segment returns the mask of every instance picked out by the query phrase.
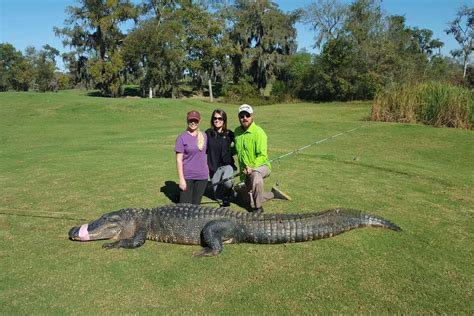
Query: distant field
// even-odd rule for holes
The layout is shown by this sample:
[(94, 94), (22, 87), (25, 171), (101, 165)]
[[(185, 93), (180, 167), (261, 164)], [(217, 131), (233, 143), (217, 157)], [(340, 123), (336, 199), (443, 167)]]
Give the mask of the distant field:
[[(329, 239), (297, 244), (273, 245), (226, 245), (222, 254), (216, 258), (193, 259), (190, 255), (201, 247), (148, 242), (136, 250), (102, 250), (101, 242), (79, 243), (69, 241), (66, 234), (71, 227), (93, 219), (108, 211), (128, 207), (152, 207), (171, 202), (161, 190), (168, 183), (177, 181), (174, 150), (175, 137), (185, 129), (185, 114), (192, 109), (199, 110), (204, 118), (202, 127), (207, 128), (212, 109), (222, 107), (229, 115), (231, 128), (237, 127), (237, 105), (211, 104), (193, 100), (137, 99), (133, 98), (113, 99), (93, 97), (79, 90), (54, 93), (0, 93), (0, 314), (137, 314), (319, 314), (334, 313), (381, 314), (473, 314), (474, 263), (474, 136), (473, 131), (414, 125), (365, 121), (370, 113), (370, 103), (282, 104), (255, 108), (257, 123), (265, 129), (269, 138), (269, 156), (274, 158), (313, 142), (353, 128), (357, 129), (274, 163), (272, 175), (265, 182), (269, 189), (276, 182), (294, 198), (293, 202), (271, 201), (265, 204), (266, 212), (286, 213), (305, 212), (338, 207), (358, 208), (391, 220), (403, 228), (401, 233), (377, 229), (359, 229)], [(202, 201), (210, 206), (218, 205), (206, 198)]]

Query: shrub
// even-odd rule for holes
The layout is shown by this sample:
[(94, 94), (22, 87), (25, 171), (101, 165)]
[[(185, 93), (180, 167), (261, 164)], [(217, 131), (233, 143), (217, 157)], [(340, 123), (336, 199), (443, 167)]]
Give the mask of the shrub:
[(287, 91), (287, 88), (283, 82), (277, 80), (272, 86), (271, 95), (267, 96), (264, 96), (259, 93), (256, 87), (249, 82), (250, 78), (246, 77), (239, 80), (238, 84), (228, 84), (223, 87), (224, 101), (228, 103), (246, 103), (254, 106), (275, 104), (278, 103), (285, 102), (292, 99), (290, 95)]
[(462, 128), (468, 129), (472, 127), (472, 115), (474, 104), (474, 96), (473, 92), (466, 88), (445, 84), (438, 82), (431, 82), (414, 85), (398, 85), (378, 93), (375, 98), (371, 113), (371, 119), (381, 121), (389, 121), (415, 123), (416, 122), (438, 126)]
[(56, 75), (57, 85), (57, 89), (60, 90), (64, 90), (73, 88), (72, 84), (72, 80), (71, 76), (63, 73), (57, 73)]
[(256, 97), (258, 94), (256, 87), (252, 85), (250, 81), (252, 79), (247, 76), (242, 78), (241, 77), (237, 84), (228, 84), (224, 85), (223, 90), (223, 95), (227, 102), (233, 103), (242, 101), (245, 98), (249, 98)]

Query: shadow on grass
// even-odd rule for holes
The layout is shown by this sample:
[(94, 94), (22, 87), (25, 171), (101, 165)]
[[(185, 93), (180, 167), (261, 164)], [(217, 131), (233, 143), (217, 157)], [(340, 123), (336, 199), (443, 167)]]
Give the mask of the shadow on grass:
[(106, 97), (102, 95), (100, 91), (96, 90), (92, 91), (91, 91), (87, 93), (87, 96), (94, 97)]
[(248, 211), (248, 212), (252, 212), (252, 207), (250, 205), (246, 204), (245, 203), (237, 195), (232, 197), (231, 196), (230, 203), (235, 204), (240, 207)]
[(430, 176), (415, 173), (401, 170), (398, 170), (394, 168), (390, 168), (366, 163), (362, 163), (356, 159), (357, 157), (352, 161), (343, 160), (339, 160), (333, 157), (323, 156), (319, 156), (320, 160), (321, 159), (338, 163), (347, 164), (377, 170), (384, 172), (396, 174), (405, 176), (410, 177), (415, 177), (423, 179), (434, 182), (440, 184), (444, 186), (454, 186), (450, 182), (445, 180)]
[[(236, 192), (232, 191), (232, 193), (229, 199), (229, 202), (231, 203), (231, 207), (233, 203), (234, 204), (240, 207), (245, 209), (250, 212), (252, 209), (250, 205), (244, 203), (242, 199), (240, 198)], [(209, 181), (205, 191), (204, 196), (214, 201), (215, 202), (203, 203), (202, 204), (218, 203), (215, 197), (214, 191), (213, 188), (212, 183)]]
[[(122, 97), (136, 97), (141, 98), (141, 91), (139, 87), (140, 86), (126, 86), (124, 88)], [(87, 96), (92, 97), (110, 98), (110, 96), (103, 95), (100, 91), (101, 90), (92, 90), (88, 92), (87, 91)]]
[(214, 201), (216, 201), (214, 192), (212, 187), (212, 183), (209, 181), (208, 181), (204, 194), (204, 196)]
[(178, 203), (179, 201), (179, 195), (180, 189), (177, 183), (173, 181), (165, 181), (164, 186), (160, 187), (160, 192), (164, 193), (167, 198), (173, 203)]
[[(160, 187), (160, 192), (164, 193), (167, 198), (173, 203), (179, 203), (179, 198), (180, 190), (179, 186), (176, 182), (172, 181), (165, 181), (164, 186)], [(209, 199), (214, 200), (214, 194), (212, 190), (211, 186), (207, 185), (205, 193), (204, 191), (204, 196), (208, 197)], [(212, 204), (215, 202), (205, 202), (201, 204)]]
[[(179, 203), (179, 196), (180, 190), (179, 186), (176, 182), (172, 181), (165, 181), (164, 185), (160, 188), (160, 192), (164, 193), (165, 196), (173, 203)], [(212, 186), (209, 182), (203, 195), (213, 201), (207, 202), (202, 202), (203, 205), (208, 204), (216, 204), (217, 202), (215, 199), (213, 190)], [(238, 206), (247, 210), (247, 211), (251, 211), (251, 207), (243, 202), (238, 196), (233, 195), (230, 199), (230, 203)]]

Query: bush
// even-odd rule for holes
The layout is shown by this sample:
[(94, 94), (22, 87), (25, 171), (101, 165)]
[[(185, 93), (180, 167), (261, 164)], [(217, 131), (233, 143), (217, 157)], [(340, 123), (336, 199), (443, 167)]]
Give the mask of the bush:
[(245, 98), (252, 98), (258, 96), (257, 88), (251, 84), (251, 77), (246, 76), (241, 78), (237, 84), (228, 84), (224, 85), (223, 90), (223, 94), (226, 101), (231, 103), (240, 102)]
[(292, 99), (290, 95), (287, 92), (287, 88), (284, 83), (280, 81), (276, 81), (272, 86), (271, 96), (263, 96), (258, 92), (257, 88), (248, 81), (251, 80), (248, 76), (240, 79), (238, 84), (228, 84), (223, 87), (224, 101), (228, 103), (245, 103), (249, 104), (253, 106), (266, 105), (274, 104), (284, 102)]
[(473, 92), (465, 88), (436, 82), (413, 85), (398, 85), (378, 93), (375, 98), (371, 113), (371, 120), (415, 123), (418, 122), (438, 126), (452, 127), (470, 129), (472, 126), (472, 116), (474, 105), (474, 96)]
[(56, 75), (57, 85), (57, 89), (60, 90), (64, 90), (73, 88), (72, 81), (72, 79), (70, 75), (62, 73), (57, 73)]
[(271, 88), (271, 92), (270, 96), (266, 98), (267, 100), (265, 101), (272, 102), (269, 104), (280, 103), (288, 103), (297, 102), (298, 100), (291, 94), (290, 87), (290, 83), (286, 83), (280, 80), (276, 80), (272, 85)]

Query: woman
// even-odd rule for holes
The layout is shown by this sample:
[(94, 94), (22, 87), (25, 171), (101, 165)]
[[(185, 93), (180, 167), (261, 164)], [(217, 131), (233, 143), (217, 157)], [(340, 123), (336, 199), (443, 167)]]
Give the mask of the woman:
[(211, 116), (211, 128), (206, 130), (207, 140), (207, 160), (213, 189), (216, 200), (224, 207), (229, 206), (229, 199), (232, 192), (232, 187), (233, 183), (230, 179), (218, 185), (214, 185), (216, 184), (224, 179), (231, 178), (233, 173), (236, 168), (232, 154), (232, 150), (234, 146), (234, 133), (227, 129), (227, 115), (222, 109), (215, 109)]
[(179, 179), (179, 188), (181, 189), (179, 202), (182, 203), (200, 204), (207, 185), (207, 180), (209, 175), (208, 170), (206, 154), (207, 136), (199, 130), (200, 113), (196, 111), (191, 111), (187, 113), (187, 127), (186, 131), (179, 135), (176, 140), (175, 150), (176, 152), (176, 163)]

